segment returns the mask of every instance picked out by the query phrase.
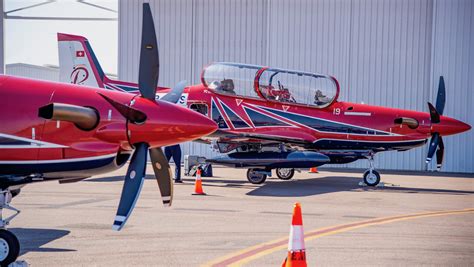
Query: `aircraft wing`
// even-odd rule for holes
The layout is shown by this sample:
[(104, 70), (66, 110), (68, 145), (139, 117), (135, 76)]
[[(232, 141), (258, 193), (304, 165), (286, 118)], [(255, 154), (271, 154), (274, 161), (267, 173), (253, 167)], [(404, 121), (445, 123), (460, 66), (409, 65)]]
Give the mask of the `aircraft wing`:
[[(313, 143), (310, 136), (305, 135), (300, 133), (296, 135), (294, 132), (288, 131), (280, 132), (282, 131), (259, 131), (258, 133), (254, 132), (238, 132), (232, 131), (218, 130), (211, 135), (206, 137), (206, 139), (217, 140), (217, 144), (235, 144), (230, 147), (240, 146), (244, 143), (249, 143), (256, 144), (260, 143), (264, 144), (275, 143), (281, 143), (304, 147), (309, 146)], [(222, 153), (227, 153), (224, 151), (220, 148)]]
[[(225, 153), (229, 152), (245, 143), (283, 143), (310, 149), (313, 143), (312, 137), (308, 136), (303, 133), (299, 133), (295, 134), (295, 131), (287, 131), (283, 132), (273, 131), (264, 132), (260, 131), (258, 133), (226, 131), (224, 130), (218, 130), (209, 137), (219, 140), (216, 142), (221, 153)], [(371, 152), (367, 150), (337, 150), (333, 151), (329, 150), (319, 152), (329, 157), (332, 163), (339, 164), (352, 162), (358, 159), (366, 158)]]

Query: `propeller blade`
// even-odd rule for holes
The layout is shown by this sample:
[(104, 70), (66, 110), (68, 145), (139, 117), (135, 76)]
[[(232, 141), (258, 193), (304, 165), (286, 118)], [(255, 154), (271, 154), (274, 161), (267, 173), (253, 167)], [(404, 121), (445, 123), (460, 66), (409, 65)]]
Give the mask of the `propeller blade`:
[(185, 81), (180, 81), (172, 90), (160, 99), (160, 100), (169, 102), (173, 103), (177, 103), (179, 100), (182, 94), (183, 93), (187, 82)]
[(168, 161), (163, 153), (162, 149), (158, 147), (159, 148), (154, 148), (150, 149), (150, 155), (155, 176), (156, 180), (157, 180), (160, 191), (162, 197), (163, 205), (166, 206), (171, 206), (172, 202), (173, 194), (173, 186), (170, 167)]
[(154, 23), (149, 3), (144, 3), (143, 6), (142, 35), (139, 71), (139, 90), (142, 96), (151, 100), (155, 100), (156, 90), (159, 74), (159, 58), (157, 42)]
[(133, 123), (138, 124), (145, 122), (147, 118), (146, 114), (138, 110), (131, 107), (118, 102), (100, 93), (97, 93), (100, 95), (107, 101), (123, 116), (128, 120)]
[(429, 107), (431, 123), (439, 123), (440, 121), (440, 115), (434, 106), (429, 102), (428, 103), (428, 107)]
[(446, 98), (446, 95), (445, 84), (443, 76), (440, 76), (437, 98), (436, 103), (436, 109), (438, 113), (442, 115), (444, 110)]
[(442, 137), (440, 135), (439, 140), (439, 142), (438, 149), (436, 153), (437, 163), (437, 170), (439, 171), (441, 169), (444, 157), (444, 145)]
[(428, 153), (426, 160), (427, 165), (432, 159), (436, 150), (438, 147), (439, 137), (439, 133), (435, 132), (436, 133), (433, 133), (430, 143)]
[(130, 162), (125, 179), (121, 197), (118, 208), (117, 213), (113, 225), (112, 229), (118, 231), (122, 229), (130, 215), (134, 207), (140, 193), (143, 183), (145, 177), (145, 173), (147, 161), (148, 144), (144, 143), (140, 143), (135, 145), (135, 151)]

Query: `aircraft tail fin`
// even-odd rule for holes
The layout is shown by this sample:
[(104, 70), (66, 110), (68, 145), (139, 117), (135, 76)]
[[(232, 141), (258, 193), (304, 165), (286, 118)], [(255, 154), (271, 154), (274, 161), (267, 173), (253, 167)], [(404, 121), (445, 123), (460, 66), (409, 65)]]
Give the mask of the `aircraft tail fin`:
[(104, 88), (104, 81), (108, 80), (93, 51), (88, 41), (85, 37), (61, 33), (57, 33), (58, 43), (59, 58), (60, 72), (60, 82), (77, 84), (90, 86)]

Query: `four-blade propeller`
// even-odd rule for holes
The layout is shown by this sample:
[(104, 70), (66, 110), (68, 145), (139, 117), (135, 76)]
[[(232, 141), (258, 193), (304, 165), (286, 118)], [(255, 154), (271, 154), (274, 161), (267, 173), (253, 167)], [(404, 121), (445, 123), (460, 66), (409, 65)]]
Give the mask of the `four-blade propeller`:
[[(131, 144), (136, 148), (129, 164), (122, 191), (122, 194), (113, 226), (113, 230), (121, 230), (131, 213), (138, 198), (145, 177), (148, 151), (149, 151), (154, 172), (162, 197), (163, 204), (167, 207), (171, 205), (173, 193), (173, 184), (171, 178), (171, 171), (167, 160), (160, 147), (150, 148), (150, 145), (146, 143)], [(156, 89), (158, 83), (159, 71), (159, 57), (154, 24), (149, 4), (144, 2), (143, 7), (143, 15), (142, 36), (139, 71), (139, 85), (140, 97), (155, 101)], [(176, 103), (179, 99), (184, 90), (185, 83), (181, 82), (166, 95), (161, 100)], [(127, 108), (123, 108), (118, 107), (119, 111), (126, 117), (128, 122), (132, 123), (136, 123), (136, 117), (143, 117), (131, 107)], [(116, 109), (118, 105), (108, 98), (104, 96)]]
[[(436, 124), (441, 122), (441, 116), (444, 110), (446, 100), (446, 96), (445, 85), (443, 76), (441, 76), (439, 81), (438, 92), (437, 96), (436, 107), (435, 107), (428, 101), (428, 108), (429, 108), (431, 124)], [(431, 133), (432, 135), (429, 146), (428, 153), (426, 160), (426, 164), (430, 163), (436, 151), (437, 167), (438, 171), (441, 168), (444, 156), (444, 145), (443, 140), (439, 132), (435, 131)]]

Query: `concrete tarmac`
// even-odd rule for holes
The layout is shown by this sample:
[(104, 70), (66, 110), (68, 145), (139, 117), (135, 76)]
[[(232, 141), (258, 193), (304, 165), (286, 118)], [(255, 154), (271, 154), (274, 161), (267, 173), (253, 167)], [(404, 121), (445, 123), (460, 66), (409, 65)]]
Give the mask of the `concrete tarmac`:
[(286, 245), (294, 202), (301, 202), (305, 234), (312, 236), (306, 238), (306, 255), (309, 266), (400, 266), (429, 265), (474, 266), (474, 178), (467, 176), (449, 177), (449, 175), (426, 176), (418, 174), (381, 174), (385, 187), (371, 188), (358, 186), (363, 171), (351, 172), (322, 171), (318, 174), (296, 173), (292, 180), (286, 182), (270, 177), (264, 185), (252, 185), (246, 181), (245, 170), (214, 168), (214, 178), (203, 178), (203, 187), (208, 196), (192, 196), (194, 178), (185, 177), (185, 183), (175, 185), (175, 195), (172, 208), (163, 208), (157, 185), (150, 165), (141, 195), (127, 224), (121, 232), (112, 231), (112, 225), (120, 196), (126, 167), (115, 172), (76, 183), (59, 185), (56, 181), (27, 185), (12, 202), (13, 206), (22, 210), (21, 214), (12, 221), (9, 229), (18, 235), (22, 246), (20, 260), (25, 260), (32, 266), (205, 266), (228, 264), (251, 266), (280, 266), (287, 253)]

